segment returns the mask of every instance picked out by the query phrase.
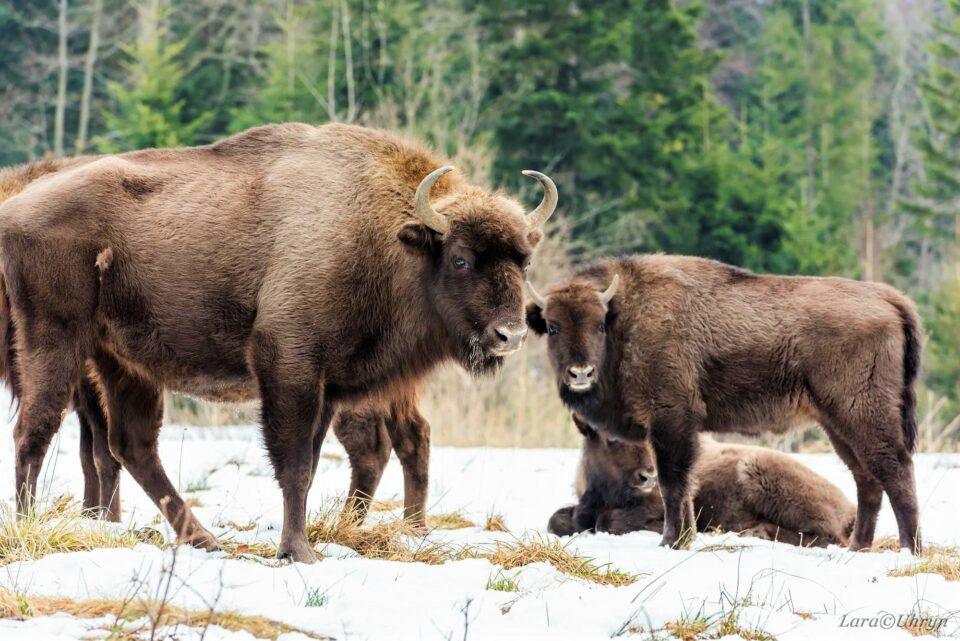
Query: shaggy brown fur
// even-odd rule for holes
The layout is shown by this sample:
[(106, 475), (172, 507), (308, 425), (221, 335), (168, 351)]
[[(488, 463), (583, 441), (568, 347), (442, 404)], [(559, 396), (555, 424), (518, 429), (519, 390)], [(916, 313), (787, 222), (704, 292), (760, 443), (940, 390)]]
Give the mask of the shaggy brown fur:
[[(713, 528), (804, 546), (822, 546), (847, 543), (856, 515), (856, 508), (837, 487), (788, 455), (764, 448), (718, 443), (707, 437), (701, 437), (701, 454), (691, 472), (697, 527), (702, 530)], [(662, 531), (664, 514), (661, 496), (655, 483), (636, 483), (637, 478), (650, 479), (654, 457), (648, 445), (613, 441), (588, 428), (584, 441), (576, 487), (580, 501), (578, 505), (560, 509), (551, 517), (548, 530), (561, 536), (587, 530), (603, 531), (618, 534), (641, 530)]]
[(351, 467), (352, 475), (346, 510), (352, 511), (358, 522), (363, 520), (389, 459), (391, 449), (395, 451), (403, 469), (404, 483), (404, 517), (416, 526), (425, 527), (426, 504), (428, 488), (430, 425), (417, 409), (416, 394), (410, 397), (399, 399), (385, 409), (378, 404), (365, 404), (340, 410), (333, 424), (335, 435), (347, 452)]
[[(833, 278), (762, 276), (710, 260), (679, 256), (649, 255), (599, 261), (546, 290), (545, 309), (536, 304), (528, 305), (528, 323), (538, 334), (549, 334), (548, 347), (562, 400), (588, 423), (607, 434), (636, 442), (652, 439), (666, 512), (663, 544), (673, 544), (693, 520), (689, 471), (697, 458), (697, 432), (781, 433), (802, 422), (817, 421), (825, 428), (838, 454), (852, 470), (858, 489), (858, 516), (849, 547), (855, 550), (871, 546), (883, 491), (887, 492), (898, 522), (901, 545), (917, 552), (920, 548), (918, 512), (911, 453), (916, 439), (914, 383), (918, 372), (921, 328), (913, 303), (890, 286)], [(617, 273), (622, 282), (608, 306), (597, 295), (609, 286)]]
[(302, 561), (315, 560), (304, 531), (306, 500), (322, 441), (337, 404), (374, 396), (386, 404), (402, 397), (438, 363), (453, 358), (477, 375), (495, 371), (506, 353), (519, 347), (523, 317), (523, 273), (543, 232), (530, 226), (517, 202), (469, 185), (454, 173), (443, 176), (433, 187), (433, 206), (450, 228), (439, 234), (413, 215), (415, 190), (425, 176), (443, 163), (429, 151), (385, 132), (349, 126), (290, 124), (256, 128), (206, 147), (141, 151), (103, 158), (40, 179), (0, 205), (0, 256), (9, 315), (12, 322), (22, 402), (16, 429), (16, 479), (21, 510), (32, 498), (41, 461), (72, 391), (92, 364), (108, 415), (109, 446), (177, 530), (179, 540), (210, 548), (218, 543), (193, 517), (161, 467), (156, 448), (163, 388), (221, 401), (262, 398), (264, 440), (284, 496), (285, 519), (278, 553)]
[[(119, 490), (120, 464), (110, 453), (107, 438), (107, 426), (94, 381), (89, 376), (73, 390), (71, 405), (78, 415), (80, 426), (80, 451), (84, 482), (83, 507), (108, 520), (119, 521), (121, 516)], [(21, 192), (27, 185), (52, 173), (90, 163), (98, 157), (84, 156), (70, 159), (47, 159), (0, 170), (0, 203)], [(7, 308), (7, 300), (4, 282), (0, 278), (0, 322), (0, 343), (0, 378), (7, 386), (15, 403), (19, 401), (21, 392), (13, 336), (13, 320)]]

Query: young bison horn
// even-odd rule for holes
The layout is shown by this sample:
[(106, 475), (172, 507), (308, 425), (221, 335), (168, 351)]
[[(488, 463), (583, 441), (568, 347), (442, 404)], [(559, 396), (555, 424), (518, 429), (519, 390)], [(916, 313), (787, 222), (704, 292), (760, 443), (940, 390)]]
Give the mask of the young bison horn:
[(539, 172), (531, 170), (523, 170), (522, 174), (534, 178), (540, 182), (544, 190), (544, 194), (541, 202), (536, 209), (529, 213), (526, 217), (527, 224), (530, 229), (536, 229), (542, 226), (555, 210), (558, 202), (558, 193), (555, 183), (547, 176)]
[(533, 300), (538, 306), (541, 310), (545, 309), (547, 302), (545, 298), (536, 291), (533, 285), (530, 281), (526, 281), (527, 288)]
[(607, 306), (617, 291), (620, 279), (619, 274), (615, 274), (611, 283), (607, 289), (603, 292), (599, 293), (599, 297), (603, 305)]
[(446, 234), (449, 230), (449, 223), (445, 217), (434, 210), (429, 202), (430, 192), (434, 183), (443, 175), (453, 170), (454, 166), (444, 166), (433, 171), (422, 179), (415, 193), (415, 202), (414, 215), (426, 226), (440, 234)]

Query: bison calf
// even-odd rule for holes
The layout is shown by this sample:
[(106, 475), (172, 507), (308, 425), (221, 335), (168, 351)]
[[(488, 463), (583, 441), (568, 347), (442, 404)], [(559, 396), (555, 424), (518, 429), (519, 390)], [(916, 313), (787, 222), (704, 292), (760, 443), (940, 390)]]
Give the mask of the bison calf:
[(781, 433), (799, 424), (814, 420), (824, 427), (838, 454), (852, 471), (857, 485), (858, 513), (849, 548), (856, 550), (871, 546), (883, 491), (887, 493), (897, 519), (901, 545), (916, 552), (921, 549), (912, 455), (917, 435), (914, 384), (919, 368), (921, 328), (915, 307), (907, 297), (887, 285), (832, 278), (765, 276), (706, 259), (659, 255), (642, 255), (598, 261), (577, 271), (574, 276), (549, 288), (543, 297), (530, 287), (535, 302), (527, 306), (528, 325), (539, 334), (547, 334), (549, 354), (563, 401), (593, 427), (609, 435), (636, 442), (652, 440), (665, 509), (663, 545), (674, 544), (686, 527), (694, 526), (689, 473), (697, 458), (699, 432)]
[[(846, 543), (852, 530), (856, 509), (837, 487), (788, 455), (764, 448), (719, 443), (702, 436), (700, 457), (690, 473), (697, 527), (703, 529), (714, 528), (803, 546), (821, 546)], [(621, 534), (641, 530), (662, 531), (664, 514), (661, 496), (657, 485), (653, 454), (647, 444), (635, 444), (611, 440), (578, 421), (584, 440), (576, 487), (580, 503), (559, 510), (550, 518), (549, 531), (560, 536), (588, 530)]]

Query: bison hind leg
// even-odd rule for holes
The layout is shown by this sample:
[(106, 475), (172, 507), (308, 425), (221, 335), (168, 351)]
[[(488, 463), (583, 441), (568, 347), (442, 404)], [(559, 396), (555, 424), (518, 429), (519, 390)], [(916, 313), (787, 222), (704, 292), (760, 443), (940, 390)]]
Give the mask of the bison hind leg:
[(363, 522), (389, 459), (391, 446), (382, 415), (375, 411), (357, 412), (343, 409), (338, 415), (333, 426), (335, 435), (347, 453), (351, 467), (351, 483), (348, 496), (344, 507), (344, 514), (353, 519), (359, 524)]

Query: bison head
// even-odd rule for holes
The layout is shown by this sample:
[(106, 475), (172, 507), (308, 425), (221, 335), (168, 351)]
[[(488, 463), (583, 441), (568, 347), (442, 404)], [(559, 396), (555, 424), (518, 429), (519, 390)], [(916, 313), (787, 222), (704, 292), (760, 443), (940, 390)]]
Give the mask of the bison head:
[(527, 306), (527, 322), (536, 334), (548, 334), (548, 353), (556, 375), (561, 397), (572, 406), (576, 406), (589, 395), (596, 393), (607, 352), (607, 331), (610, 318), (610, 303), (619, 285), (619, 275), (614, 275), (609, 285), (604, 290), (598, 290), (593, 283), (576, 281), (567, 284), (543, 297), (528, 282), (528, 286), (533, 302)]
[(641, 497), (651, 494), (657, 487), (657, 473), (653, 451), (648, 442), (630, 443), (609, 436), (594, 429), (579, 417), (574, 414), (574, 422), (584, 437), (583, 452), (583, 466), (587, 482), (593, 487), (606, 494), (611, 507), (619, 507), (629, 503), (631, 498)]
[(504, 356), (520, 349), (526, 335), (523, 293), (525, 275), (534, 250), (542, 238), (541, 227), (557, 207), (557, 190), (552, 180), (539, 172), (529, 171), (523, 173), (538, 180), (544, 188), (544, 198), (535, 210), (525, 215), (519, 203), (502, 195), (467, 186), (447, 191), (433, 206), (428, 199), (433, 184), (453, 167), (441, 167), (425, 177), (416, 190), (413, 214), (417, 220), (406, 223), (398, 232), (399, 239), (407, 246), (424, 253), (429, 261), (427, 287), (432, 305), (438, 314), (460, 362), (471, 372), (478, 374), (497, 370)]

